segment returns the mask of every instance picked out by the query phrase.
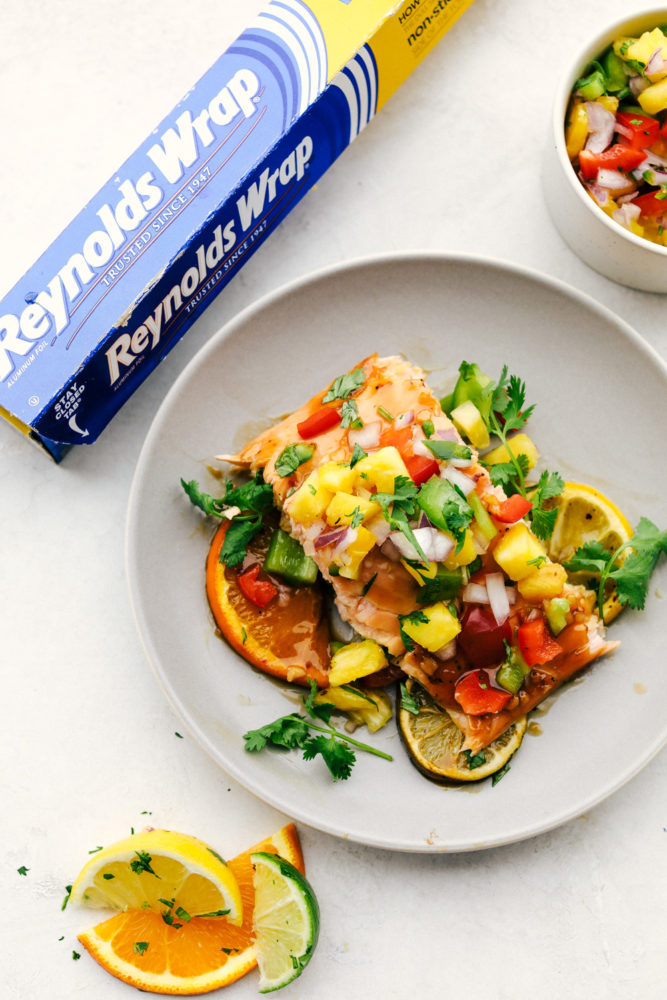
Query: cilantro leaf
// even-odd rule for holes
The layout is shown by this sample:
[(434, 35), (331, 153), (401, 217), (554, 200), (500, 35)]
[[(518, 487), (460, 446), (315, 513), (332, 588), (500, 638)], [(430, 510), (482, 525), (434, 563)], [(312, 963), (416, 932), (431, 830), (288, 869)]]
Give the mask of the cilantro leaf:
[(250, 752), (258, 752), (268, 745), (272, 745), (285, 749), (290, 749), (301, 747), (309, 735), (309, 729), (307, 721), (297, 714), (292, 714), (280, 718), (256, 730), (247, 731), (244, 735), (245, 749)]
[(519, 482), (519, 472), (525, 477), (529, 470), (529, 461), (527, 456), (523, 452), (514, 456), (515, 462), (507, 462), (497, 463), (486, 467), (492, 482), (496, 486), (501, 486), (508, 497), (521, 492)]
[(212, 497), (211, 495), (200, 490), (198, 482), (194, 480), (186, 482), (182, 477), (180, 481), (185, 492), (193, 505), (202, 510), (206, 516), (212, 516), (221, 517), (223, 509), (225, 505), (221, 499)]
[(311, 459), (314, 451), (314, 445), (294, 444), (286, 446), (275, 461), (275, 468), (278, 475), (284, 478), (293, 474), (300, 465)]
[(307, 740), (303, 747), (303, 756), (305, 760), (313, 760), (317, 755), (321, 755), (334, 780), (345, 779), (349, 778), (353, 766), (356, 760), (356, 755), (350, 747), (336, 739), (333, 735), (328, 737), (323, 735), (318, 735)]
[(420, 711), (420, 706), (419, 702), (407, 689), (405, 683), (401, 682), (400, 687), (401, 700), (400, 701), (400, 707), (405, 710), (414, 715), (418, 715)]
[(472, 456), (472, 452), (470, 448), (457, 442), (437, 439), (432, 439), (424, 441), (425, 446), (440, 460), (447, 461), (453, 458), (458, 459), (469, 460)]
[(250, 511), (264, 514), (273, 508), (273, 490), (271, 484), (263, 481), (262, 475), (259, 471), (253, 480), (236, 487), (230, 480), (226, 482), (225, 487), (226, 491), (223, 500), (224, 506), (238, 506), (243, 512)]
[(565, 484), (559, 473), (550, 473), (545, 470), (540, 476), (536, 489), (531, 495), (533, 506), (530, 512), (531, 523), (534, 534), (542, 540), (548, 540), (552, 535), (558, 512), (557, 507), (549, 509), (544, 506), (546, 501), (560, 495), (563, 491)]
[(406, 650), (411, 652), (414, 648), (415, 644), (411, 637), (404, 631), (404, 623), (414, 624), (427, 623), (429, 619), (425, 612), (417, 610), (408, 614), (398, 616), (400, 634)]
[(481, 766), (486, 763), (486, 758), (483, 750), (473, 755), (471, 750), (465, 750), (464, 753), (466, 757), (466, 761), (470, 770), (473, 770)]
[(350, 373), (343, 374), (335, 379), (327, 392), (322, 399), (322, 403), (331, 402), (338, 399), (346, 399), (358, 388), (364, 383), (365, 377), (363, 369), (359, 368)]
[(609, 560), (610, 554), (599, 541), (589, 541), (577, 549), (571, 558), (563, 563), (564, 568), (569, 572), (574, 573), (582, 572), (594, 574), (602, 574)]
[(361, 447), (358, 443), (355, 443), (352, 454), (350, 462), (350, 467), (354, 467), (359, 461), (367, 456), (367, 454)]
[(345, 400), (342, 405), (341, 410), (341, 427), (346, 428), (359, 428), (363, 427), (363, 423), (359, 416), (358, 407), (356, 401), (352, 400)]
[(236, 517), (229, 525), (226, 531), (220, 553), (219, 561), (230, 567), (236, 566), (243, 562), (246, 554), (248, 544), (259, 532), (262, 528), (261, 518), (247, 518)]

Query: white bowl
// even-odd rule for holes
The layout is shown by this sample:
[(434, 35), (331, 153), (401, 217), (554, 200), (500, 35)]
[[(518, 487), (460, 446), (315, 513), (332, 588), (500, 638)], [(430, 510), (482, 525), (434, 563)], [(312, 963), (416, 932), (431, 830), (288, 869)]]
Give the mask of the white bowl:
[(667, 7), (655, 7), (628, 17), (609, 26), (582, 49), (570, 63), (559, 84), (554, 104), (550, 136), (544, 160), (543, 181), (547, 204), (554, 223), (565, 241), (586, 264), (612, 280), (645, 291), (667, 293), (667, 249), (632, 233), (613, 220), (597, 205), (584, 188), (571, 164), (566, 150), (564, 125), (566, 112), (573, 87), (591, 61), (596, 58), (617, 38), (624, 35), (637, 36), (659, 24), (667, 23)]

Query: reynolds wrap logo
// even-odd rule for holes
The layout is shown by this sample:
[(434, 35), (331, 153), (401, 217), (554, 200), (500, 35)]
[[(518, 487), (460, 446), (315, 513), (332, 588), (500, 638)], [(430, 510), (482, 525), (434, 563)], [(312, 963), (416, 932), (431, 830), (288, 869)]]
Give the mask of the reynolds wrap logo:
[(101, 224), (86, 237), (80, 251), (73, 254), (39, 292), (31, 295), (26, 307), (18, 314), (8, 313), (0, 317), (0, 382), (8, 379), (16, 369), (18, 361), (34, 349), (35, 343), (48, 336), (57, 337), (69, 326), (73, 310), (86, 288), (99, 277), (100, 268), (105, 270), (116, 254), (132, 240), (135, 233), (143, 227), (147, 217), (167, 196), (159, 181), (174, 185), (183, 177), (184, 171), (195, 163), (202, 151), (214, 143), (221, 128), (225, 129), (240, 116), (249, 119), (257, 110), (256, 98), (260, 90), (260, 80), (251, 69), (240, 69), (200, 112), (193, 116), (191, 110), (185, 110), (145, 153), (153, 166), (135, 179), (126, 179), (117, 187), (121, 198), (114, 204), (105, 203), (95, 212)]

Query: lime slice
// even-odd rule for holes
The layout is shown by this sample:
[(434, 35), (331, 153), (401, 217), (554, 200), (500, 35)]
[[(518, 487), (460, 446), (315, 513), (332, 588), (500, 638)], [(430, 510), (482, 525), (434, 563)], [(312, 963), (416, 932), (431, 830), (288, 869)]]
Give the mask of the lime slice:
[(477, 754), (462, 752), (464, 737), (445, 709), (438, 705), (424, 689), (410, 678), (405, 687), (419, 705), (419, 711), (417, 715), (401, 708), (399, 712), (399, 729), (412, 763), (426, 776), (437, 782), (474, 782), (485, 778), (503, 768), (521, 744), (527, 725), (526, 718), (522, 717), (510, 726), (508, 730)]
[(255, 934), (255, 946), (260, 975), (259, 992), (266, 993), (284, 987), (299, 976), (312, 957), (319, 934), (319, 908), (312, 888), (303, 875), (292, 865), (276, 855), (263, 852), (256, 852), (251, 855), (254, 871), (253, 880), (255, 895), (253, 926)]

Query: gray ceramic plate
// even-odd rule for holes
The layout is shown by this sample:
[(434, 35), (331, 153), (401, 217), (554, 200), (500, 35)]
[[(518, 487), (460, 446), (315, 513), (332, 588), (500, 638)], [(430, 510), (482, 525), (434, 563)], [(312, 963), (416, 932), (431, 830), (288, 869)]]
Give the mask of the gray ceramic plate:
[(625, 612), (610, 631), (622, 647), (554, 698), (512, 762), (511, 770), (494, 788), (489, 781), (472, 789), (442, 788), (421, 777), (406, 758), (393, 722), (372, 740), (395, 757), (393, 764), (361, 753), (350, 780), (333, 784), (321, 761), (305, 764), (297, 753), (246, 753), (242, 734), (294, 709), (295, 694), (246, 665), (215, 633), (204, 590), (204, 563), (212, 531), (180, 491), (179, 478), (196, 479), (211, 492), (220, 486), (207, 469), (216, 453), (231, 451), (268, 422), (294, 408), (369, 353), (402, 353), (428, 370), (431, 387), (443, 391), (452, 386), (460, 360), (477, 361), (485, 371), (497, 375), (505, 362), (528, 383), (529, 401), (538, 403), (530, 428), (547, 464), (570, 480), (587, 482), (613, 497), (634, 525), (642, 514), (659, 521), (667, 492), (667, 467), (662, 458), (667, 399), (666, 368), (641, 338), (605, 308), (561, 283), (507, 264), (473, 257), (415, 254), (359, 261), (305, 278), (249, 308), (218, 333), (184, 370), (160, 408), (141, 453), (130, 498), (127, 527), (127, 566), (131, 597), (141, 638), (158, 681), (188, 730), (217, 763), (254, 794), (294, 818), (329, 833), (379, 847), (426, 852), (471, 850), (516, 841), (557, 826), (601, 801), (639, 771), (667, 741), (667, 673), (664, 669), (664, 613), (656, 593), (665, 570), (655, 578), (645, 613)]

